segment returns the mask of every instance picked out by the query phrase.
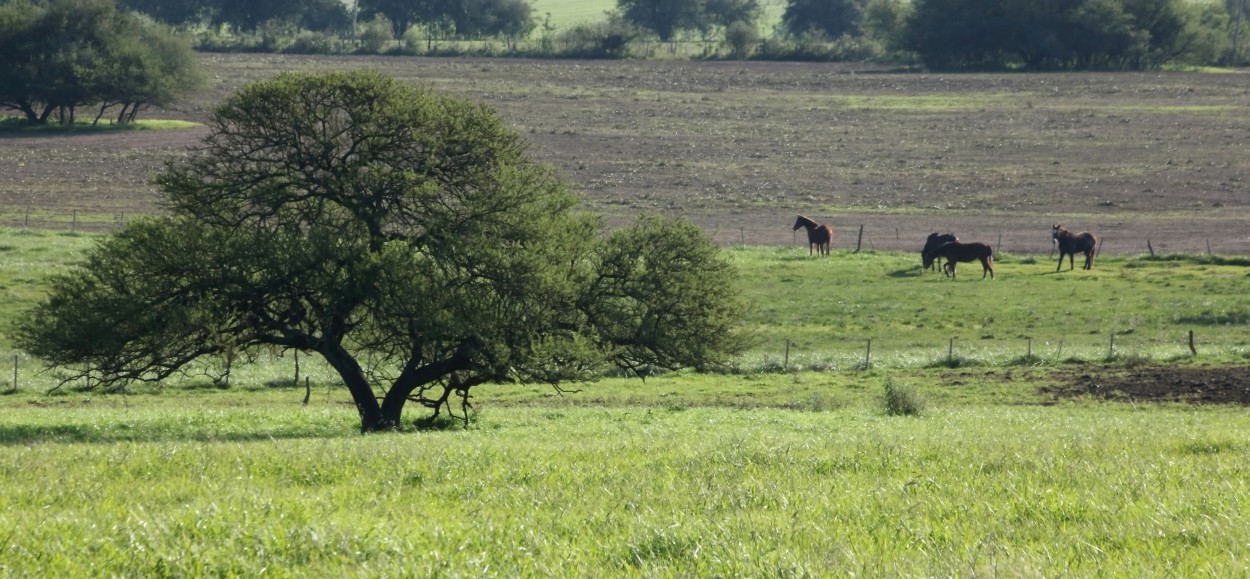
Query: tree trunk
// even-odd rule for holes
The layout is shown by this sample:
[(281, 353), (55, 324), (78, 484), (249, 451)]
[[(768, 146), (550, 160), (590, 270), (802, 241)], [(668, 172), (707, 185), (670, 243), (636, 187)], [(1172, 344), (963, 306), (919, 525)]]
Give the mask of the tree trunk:
[(338, 345), (327, 345), (319, 351), (327, 361), (338, 373), (351, 394), (361, 420), (361, 429), (362, 433), (393, 429), (399, 422), (388, 423), (384, 418), (376, 396), (363, 370), (358, 363), (348, 352)]
[(383, 421), (388, 422), (397, 426), (400, 422), (403, 408), (409, 397), (417, 388), (443, 378), (456, 371), (467, 369), (469, 365), (467, 356), (458, 354), (452, 358), (435, 362), (424, 366), (416, 367), (411, 365), (402, 372), (385, 396), (380, 409)]

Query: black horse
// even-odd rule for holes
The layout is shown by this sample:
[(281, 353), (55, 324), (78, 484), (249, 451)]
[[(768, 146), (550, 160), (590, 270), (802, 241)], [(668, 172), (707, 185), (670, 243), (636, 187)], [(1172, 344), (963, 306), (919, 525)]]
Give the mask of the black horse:
[(991, 246), (980, 242), (964, 243), (954, 241), (942, 245), (928, 254), (923, 263), (925, 269), (932, 265), (934, 260), (938, 258), (946, 258), (946, 263), (944, 267), (945, 272), (949, 277), (954, 278), (956, 271), (956, 264), (960, 262), (970, 262), (979, 260), (983, 266), (983, 280), (987, 274), (993, 280), (994, 274)]
[(1060, 270), (1065, 255), (1069, 256), (1070, 270), (1074, 269), (1074, 258), (1076, 253), (1083, 253), (1085, 257), (1084, 269), (1088, 270), (1092, 269), (1097, 243), (1097, 239), (1093, 234), (1086, 232), (1075, 234), (1065, 229), (1061, 225), (1055, 224), (1052, 228), (1052, 242), (1058, 245), (1060, 253), (1056, 271)]
[[(929, 235), (923, 248), (921, 253), (922, 261), (925, 270), (931, 269), (934, 265), (934, 259), (930, 257), (930, 254), (939, 247), (947, 243), (958, 241), (958, 238), (952, 233), (947, 233), (943, 234), (935, 232)], [(935, 265), (942, 267), (941, 262)]]

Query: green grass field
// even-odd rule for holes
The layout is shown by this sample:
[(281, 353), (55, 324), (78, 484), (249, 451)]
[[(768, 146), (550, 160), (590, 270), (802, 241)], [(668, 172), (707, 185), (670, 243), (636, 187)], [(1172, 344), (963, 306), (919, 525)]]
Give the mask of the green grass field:
[[(11, 576), (434, 576), (1093, 576), (1245, 576), (1250, 512), (1250, 415), (1237, 407), (1057, 400), (1040, 389), (1055, 383), (1054, 368), (1116, 368), (1124, 362), (1181, 365), (1245, 364), (1247, 261), (1208, 255), (1106, 258), (1092, 271), (1055, 271), (1046, 256), (1000, 256), (997, 280), (984, 281), (965, 263), (957, 280), (920, 271), (917, 255), (894, 253), (842, 253), (820, 260), (794, 247), (728, 249), (756, 306), (749, 323), (761, 340), (736, 374), (671, 373), (646, 380), (611, 378), (565, 395), (535, 384), (480, 388), (473, 427), (362, 436), (349, 398), (327, 370), (303, 359), (312, 393), (291, 385), (291, 359), (277, 358), (239, 373), (227, 389), (199, 377), (115, 395), (61, 388), (21, 355), (20, 389), (0, 397), (0, 575)], [(0, 229), (0, 362), (13, 358), (10, 321), (41, 295), (44, 278), (64, 268), (93, 243), (94, 236)], [(911, 391), (923, 404), (918, 416), (891, 416), (882, 403), (886, 385)], [(1200, 335), (1200, 355), (1192, 358), (1178, 336), (1192, 328)], [(874, 338), (872, 367), (859, 368), (869, 337)], [(959, 369), (944, 363), (953, 337)], [(1036, 355), (1020, 363), (1029, 336)], [(1112, 331), (1122, 352), (1107, 356)]]
[[(1244, 576), (1244, 548), (1250, 540), (1247, 416), (1243, 410), (1094, 404), (1051, 407), (975, 404), (931, 405), (921, 417), (887, 417), (866, 401), (824, 411), (616, 405), (562, 407), (535, 399), (524, 405), (487, 404), (478, 426), (470, 430), (366, 436), (352, 435), (348, 406), (328, 401), (301, 407), (292, 391), (182, 393), (178, 397), (0, 402), (0, 522), (6, 530), (0, 573), (12, 576), (190, 575), (361, 576), (497, 575), (502, 576), (1059, 576)], [(805, 374), (756, 380), (755, 388), (784, 390), (790, 381), (820, 379)], [(669, 388), (651, 380), (641, 390)]]
[[(531, 4), (533, 14), (541, 21), (550, 13), (550, 24), (558, 30), (563, 30), (579, 24), (605, 20), (605, 14), (615, 9), (617, 5), (616, 0), (533, 0)], [(770, 30), (780, 20), (785, 4), (780, 0), (762, 0), (760, 3), (763, 9), (762, 21), (765, 29)]]

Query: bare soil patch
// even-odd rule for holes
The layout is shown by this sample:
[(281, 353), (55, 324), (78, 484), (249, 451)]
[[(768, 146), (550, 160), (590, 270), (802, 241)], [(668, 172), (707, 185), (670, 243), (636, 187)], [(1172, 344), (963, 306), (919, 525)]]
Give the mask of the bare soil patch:
[(1067, 376), (1056, 376), (1064, 382), (1059, 385), (1042, 389), (1043, 393), (1059, 398), (1082, 397), (1086, 396), (1121, 401), (1179, 402), (1197, 404), (1225, 404), (1250, 405), (1250, 367), (1196, 367), (1145, 366), (1126, 369), (1090, 369)]
[[(926, 74), (829, 64), (709, 62), (643, 62), (246, 55), (202, 55), (212, 85), (188, 102), (144, 116), (204, 121), (210, 108), (246, 83), (290, 70), (379, 69), (408, 81), (486, 102), (532, 142), (536, 155), (561, 169), (573, 187), (585, 193), (587, 206), (617, 225), (644, 213), (684, 214), (726, 244), (778, 245), (795, 243), (794, 215), (803, 214), (835, 227), (834, 249), (854, 247), (862, 224), (864, 248), (918, 250), (929, 231), (950, 231), (1013, 254), (1046, 254), (1053, 222), (1102, 236), (1104, 253), (1144, 254), (1148, 239), (1155, 251), (1250, 254), (1250, 154), (1250, 74), (1150, 73), (1096, 74)], [(80, 135), (0, 135), (0, 226), (67, 227), (74, 211), (95, 228), (109, 228), (111, 215), (160, 211), (151, 176), (199, 141), (204, 129)]]

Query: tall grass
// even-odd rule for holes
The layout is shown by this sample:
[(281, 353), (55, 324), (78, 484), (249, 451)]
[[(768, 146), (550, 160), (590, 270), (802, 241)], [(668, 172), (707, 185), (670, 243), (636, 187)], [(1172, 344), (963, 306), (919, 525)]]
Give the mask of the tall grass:
[[(336, 421), (324, 406), (267, 408), (268, 421), (294, 429), (273, 437), (236, 437), (234, 428), (250, 429), (254, 409), (30, 408), (2, 412), (0, 519), (6, 532), (0, 573), (52, 576), (107, 575), (573, 575), (824, 576), (1081, 575), (1150, 576), (1164, 569), (1181, 576), (1234, 576), (1246, 573), (1242, 551), (1250, 538), (1247, 418), (1244, 412), (1105, 406), (947, 408), (917, 419), (890, 418), (871, 408), (855, 405), (828, 412), (702, 408), (491, 408), (475, 430), (400, 435), (333, 436)], [(114, 428), (129, 423), (134, 440), (12, 438), (15, 429)]]
[[(197, 376), (108, 396), (71, 385), (46, 395), (54, 376), (22, 376), (24, 388), (0, 398), (0, 576), (332, 575), (663, 576), (969, 576), (973, 575), (1244, 576), (1249, 570), (1242, 554), (1250, 539), (1249, 415), (1236, 408), (1056, 401), (1041, 392), (1055, 363), (1134, 364), (1167, 351), (1163, 336), (1196, 327), (1201, 361), (1230, 362), (1245, 348), (1244, 264), (1195, 259), (1104, 259), (1095, 271), (1053, 273), (1046, 264), (1004, 259), (996, 281), (922, 275), (912, 255), (870, 253), (812, 260), (790, 248), (732, 250), (746, 291), (758, 305), (749, 322), (762, 341), (733, 376), (673, 372), (646, 380), (608, 379), (567, 395), (533, 384), (482, 387), (475, 402), (481, 412), (472, 428), (359, 436), (351, 403), (325, 366), (300, 359), (313, 391), (306, 406), (287, 357), (239, 370), (225, 389)], [(11, 354), (10, 321), (41, 295), (45, 277), (72, 263), (94, 238), (0, 230), (0, 344)], [(966, 366), (999, 366), (1003, 371), (966, 372)], [(1118, 352), (1101, 343), (1114, 330)]]

